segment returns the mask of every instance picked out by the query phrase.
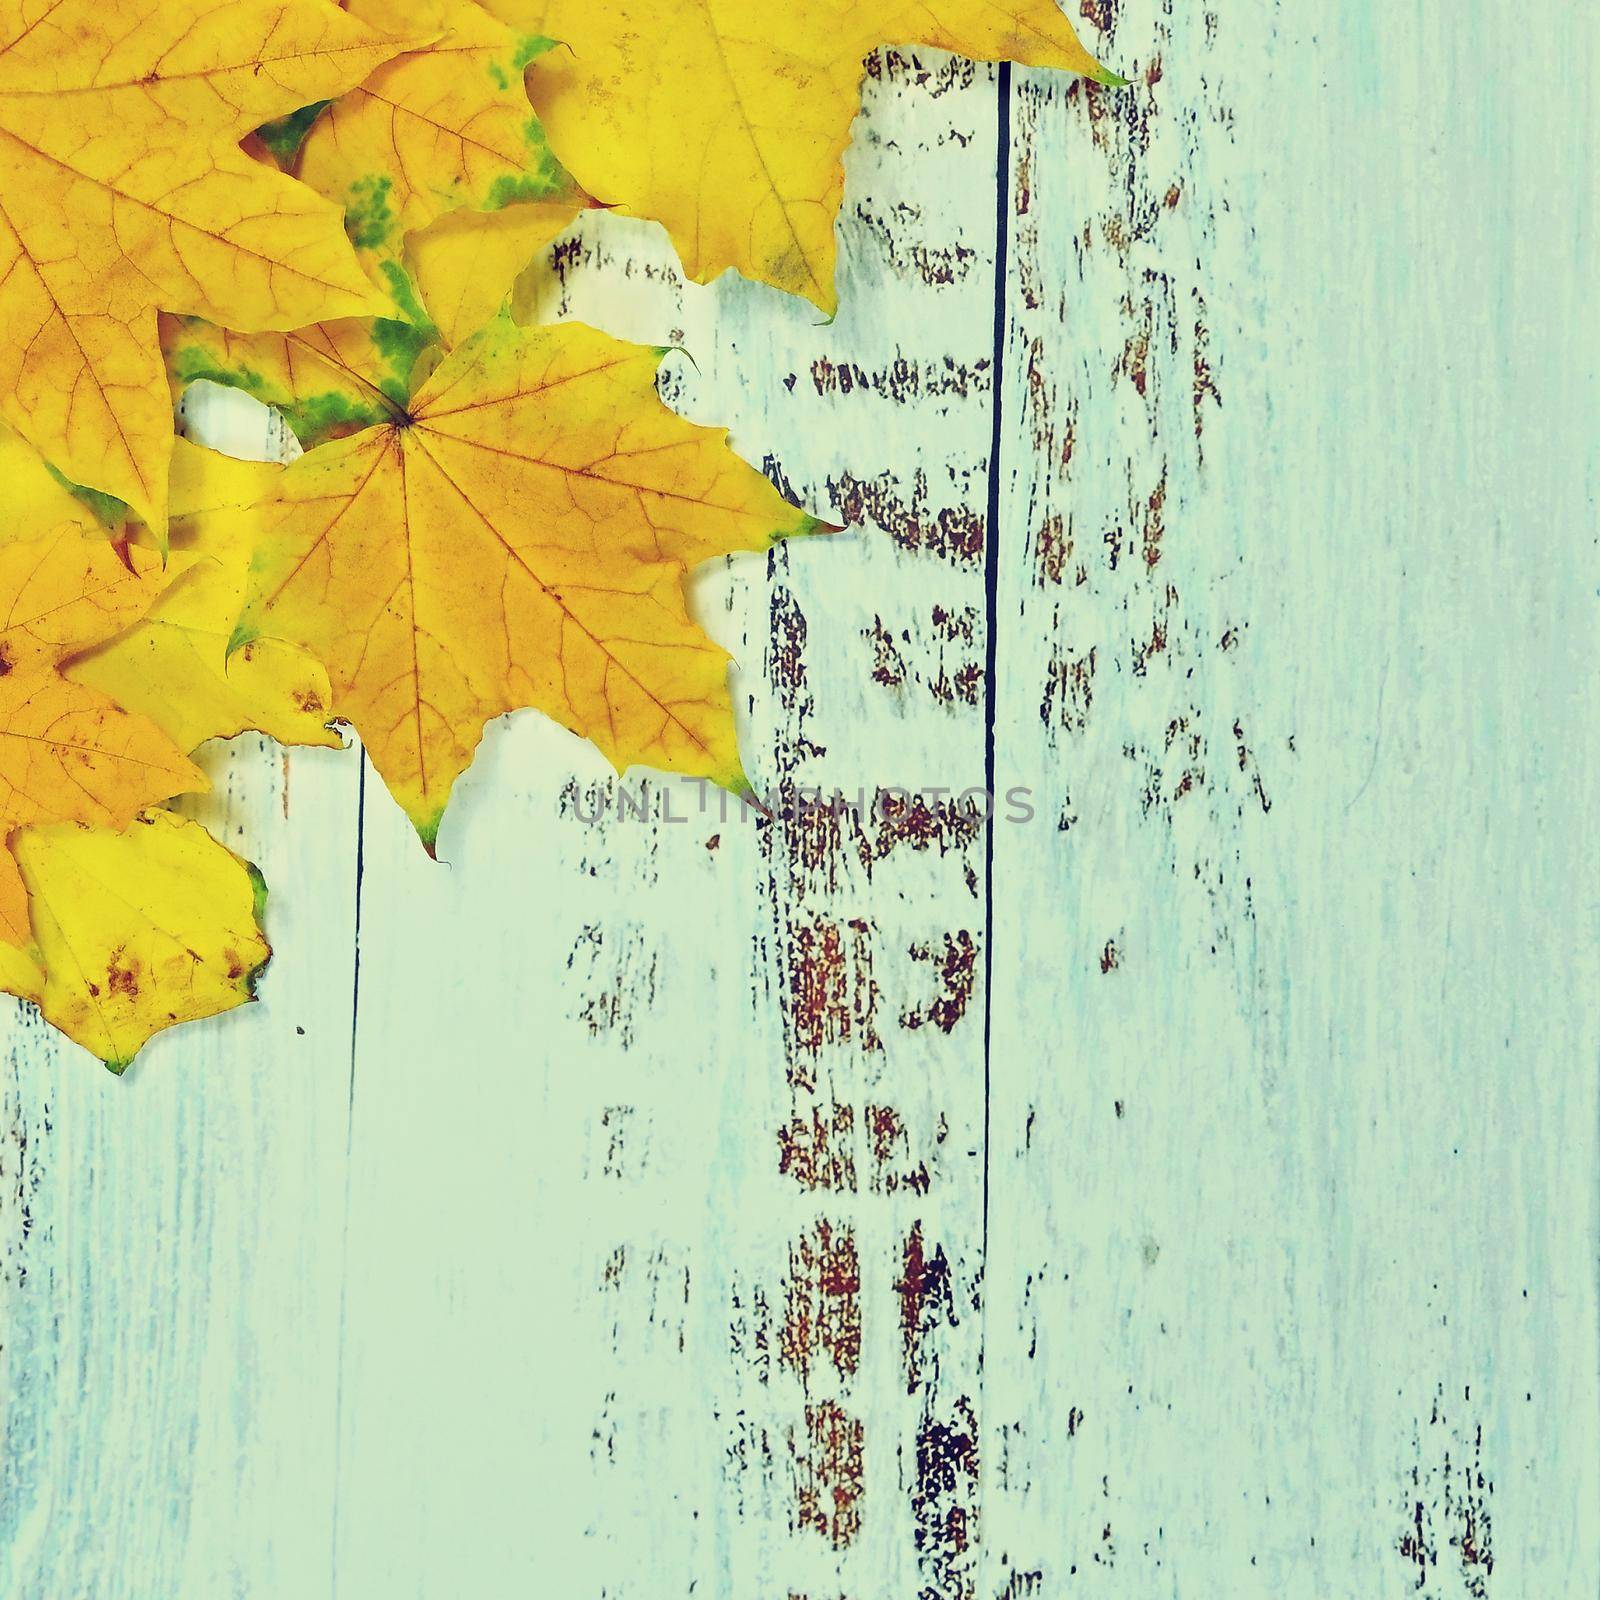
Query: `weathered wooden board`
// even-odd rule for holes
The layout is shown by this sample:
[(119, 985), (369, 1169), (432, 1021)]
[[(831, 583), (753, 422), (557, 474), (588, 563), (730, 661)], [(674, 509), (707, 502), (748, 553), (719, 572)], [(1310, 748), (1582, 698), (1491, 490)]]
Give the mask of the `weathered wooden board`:
[[(985, 1280), (985, 1595), (1578, 1596), (1600, 1585), (1595, 1329), (1597, 799), (1593, 319), (1580, 305), (1593, 192), (1531, 184), (1531, 167), (1582, 123), (1593, 148), (1592, 102), (1473, 81), (1488, 9), (1289, 11), (1126, 7), (1111, 56), (1135, 86), (1122, 98), (1032, 77), (1016, 85), (999, 588), (999, 781), (1035, 787), (1046, 829), (996, 831), (989, 1227)], [(1549, 59), (1593, 59), (1593, 27), (1550, 7)]]
[[(1085, 29), (1133, 86), (1122, 93), (899, 51), (875, 58), (849, 169), (839, 320), (748, 285), (684, 286), (659, 233), (605, 219), (560, 246), (540, 288), (547, 311), (674, 345), (666, 392), (849, 532), (704, 574), (699, 609), (737, 658), (748, 767), (772, 818), (673, 783), (609, 778), (592, 751), (529, 716), (493, 728), (430, 863), (358, 754), (224, 748), (203, 814), (266, 870), (276, 955), (261, 1007), (158, 1043), (124, 1081), (8, 1014), (0, 1143), (0, 1595), (66, 1596), (716, 1595), (831, 1600), (1581, 1595), (1600, 1586), (1600, 1393), (1595, 1254), (1600, 1132), (1593, 330), (1595, 20), (1550, 4), (1518, 29), (1556, 73), (1491, 77), (1503, 23), (1486, 8), (1185, 9), (1165, 0), (1083, 0)], [(842, 791), (860, 815), (799, 810), (795, 789)], [(199, 431), (250, 437), (238, 411), (205, 401)]]

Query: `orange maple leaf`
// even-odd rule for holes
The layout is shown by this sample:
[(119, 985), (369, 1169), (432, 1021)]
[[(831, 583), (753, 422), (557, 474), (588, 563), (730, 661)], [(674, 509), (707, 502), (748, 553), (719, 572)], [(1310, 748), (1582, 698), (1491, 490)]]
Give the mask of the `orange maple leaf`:
[(60, 821), (125, 826), (140, 809), (178, 794), (208, 788), (207, 779), (151, 721), (121, 710), (104, 693), (64, 678), (58, 669), (63, 660), (121, 630), (146, 612), (182, 564), (175, 559), (164, 571), (154, 553), (125, 547), (121, 553), (108, 540), (68, 527), (42, 537), (0, 546), (0, 939), (18, 948), (30, 943), (27, 895), (12, 849), (12, 834), (24, 826)]

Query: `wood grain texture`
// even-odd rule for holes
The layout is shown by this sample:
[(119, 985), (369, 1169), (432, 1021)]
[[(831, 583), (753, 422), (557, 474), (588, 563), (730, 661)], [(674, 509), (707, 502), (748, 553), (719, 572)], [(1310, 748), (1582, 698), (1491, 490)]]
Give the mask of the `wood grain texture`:
[[(202, 815), (267, 873), (275, 957), (259, 1006), (158, 1042), (126, 1080), (111, 1079), (19, 1012), (7, 1016), (0, 1151), (0, 1593), (11, 1597), (566, 1595), (860, 1600), (1581, 1595), (1600, 1585), (1596, 1183), (1600, 1137), (1593, 315), (1596, 24), (1576, 7), (1537, 5), (1516, 32), (1557, 74), (1491, 74), (1504, 23), (1486, 8), (1186, 9), (1165, 0), (1083, 0), (1086, 37), (1133, 85), (1122, 92), (896, 51), (875, 56), (848, 172), (839, 319), (746, 284), (684, 285), (659, 231), (594, 218), (558, 249), (538, 288), (545, 311), (676, 346), (664, 392), (848, 532), (704, 573), (697, 608), (736, 657), (744, 749), (770, 819), (677, 784), (611, 778), (594, 752), (529, 715), (493, 726), (429, 863), (359, 755), (219, 746)], [(276, 441), (214, 396), (190, 420), (205, 436)], [(803, 789), (843, 791), (859, 816), (795, 807)]]

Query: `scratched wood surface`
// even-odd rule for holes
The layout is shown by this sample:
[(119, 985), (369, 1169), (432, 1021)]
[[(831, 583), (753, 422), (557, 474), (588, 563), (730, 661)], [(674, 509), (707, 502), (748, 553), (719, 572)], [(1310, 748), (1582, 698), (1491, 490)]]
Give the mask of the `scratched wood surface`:
[[(679, 347), (664, 392), (850, 533), (704, 573), (696, 604), (734, 654), (748, 768), (765, 795), (841, 790), (863, 813), (725, 814), (692, 786), (609, 779), (595, 755), (530, 715), (493, 728), (430, 864), (357, 753), (280, 752), (248, 739), (209, 753), (218, 793), (195, 809), (266, 871), (276, 955), (260, 1007), (160, 1042), (119, 1082), (15, 1010), (0, 1020), (0, 1594), (20, 1598), (522, 1595), (877, 1600), (1568, 1597), (1599, 1588), (1597, 727), (1593, 13), (1570, 5), (1304, 8), (1082, 0), (1086, 35), (1133, 84), (1123, 92), (897, 51), (875, 57), (849, 166), (838, 321), (749, 285), (684, 286), (659, 233), (606, 220), (563, 243), (528, 291), (546, 310)], [(270, 429), (214, 395), (190, 407), (197, 434), (271, 450)]]

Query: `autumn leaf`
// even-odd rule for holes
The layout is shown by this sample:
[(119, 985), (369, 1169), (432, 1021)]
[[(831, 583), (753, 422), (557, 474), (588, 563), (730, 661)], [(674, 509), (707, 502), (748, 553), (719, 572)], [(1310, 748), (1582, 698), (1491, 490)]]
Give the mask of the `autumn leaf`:
[(104, 501), (108, 515), (102, 521), (91, 504), (22, 437), (0, 423), (0, 540), (34, 537), (72, 525), (82, 534), (108, 536), (121, 525), (122, 502)]
[(305, 138), (317, 119), (332, 101), (326, 100), (313, 102), (258, 128), (241, 143), (248, 152), (286, 172), (291, 172)]
[(378, 309), (333, 208), (307, 188), (245, 156), (237, 142), (256, 125), (358, 83), (409, 41), (387, 40), (325, 0), (58, 0), (46, 6), (0, 0), (0, 411), (69, 478), (125, 500), (159, 535), (164, 529), (173, 421), (155, 333), (158, 307), (252, 330), (283, 329)]
[(144, 714), (186, 752), (206, 741), (256, 730), (286, 745), (341, 746), (342, 740), (329, 727), (331, 692), (324, 668), (306, 653), (279, 640), (260, 640), (228, 655), (229, 638), (245, 597), (250, 561), (260, 534), (259, 504), (270, 493), (283, 469), (275, 464), (237, 461), (180, 439), (176, 442), (172, 480), (172, 551), (193, 561), (141, 620), (109, 642), (72, 661), (64, 670), (67, 679), (99, 690), (125, 710)]
[[(250, 509), (261, 500), (282, 468), (266, 463), (238, 461), (178, 439), (173, 459), (171, 547), (177, 558), (173, 578), (148, 612), (116, 637), (68, 661), (61, 669), (70, 680), (99, 690), (123, 709), (147, 716), (185, 752), (206, 741), (256, 729), (286, 744), (337, 747), (341, 741), (328, 727), (330, 695), (325, 671), (310, 656), (279, 641), (264, 641), (227, 659), (226, 645), (243, 600), (247, 571), (259, 530), (259, 516)], [(126, 527), (116, 506), (65, 484), (23, 439), (0, 426), (0, 545), (71, 524), (87, 535)]]
[(196, 319), (162, 318), (162, 344), (175, 393), (180, 394), (191, 383), (202, 380), (235, 387), (280, 411), (304, 448), (390, 421), (403, 412), (411, 390), (411, 375), (421, 353), (435, 341), (427, 331), (393, 319), (347, 319), (281, 334), (238, 335)]
[[(206, 788), (205, 779), (161, 733), (177, 733), (185, 748), (215, 734), (236, 707), (267, 706), (278, 714), (278, 736), (337, 743), (321, 716), (294, 701), (306, 683), (327, 702), (326, 676), (311, 659), (283, 644), (252, 660), (236, 657), (220, 683), (227, 636), (243, 590), (254, 525), (236, 506), (260, 498), (262, 464), (232, 462), (179, 440), (174, 473), (174, 550), (164, 570), (155, 551), (111, 541), (92, 508), (19, 437), (0, 427), (0, 990), (35, 1002), (48, 1020), (117, 1069), (160, 1027), (227, 1009), (247, 999), (268, 952), (256, 926), (260, 878), (198, 825), (163, 813), (133, 814), (168, 795)], [(190, 538), (186, 520), (202, 508), (213, 510), (203, 541)]]
[(530, 95), (555, 152), (589, 193), (624, 212), (664, 222), (691, 279), (707, 283), (728, 267), (810, 299), (830, 315), (836, 306), (834, 225), (843, 191), (843, 155), (859, 105), (865, 56), (880, 45), (930, 46), (971, 57), (1066, 69), (1117, 84), (1084, 50), (1054, 0), (765, 0), (714, 7), (701, 0), (484, 0), (509, 25), (561, 40), (567, 48), (539, 57), (529, 74)]
[(42, 994), (46, 978), (41, 956), (36, 945), (19, 946), (0, 936), (0, 994), (6, 994), (37, 1003)]
[[(344, 208), (347, 233), (372, 277), (391, 296), (393, 316), (422, 325), (437, 324), (452, 344), (492, 316), (535, 251), (568, 224), (589, 201), (551, 152), (527, 98), (523, 69), (549, 46), (547, 38), (519, 36), (470, 0), (410, 0), (404, 11), (412, 32), (439, 35), (431, 45), (390, 59), (312, 123), (299, 149), (296, 171), (303, 182)], [(395, 0), (351, 0), (351, 13), (380, 28), (392, 18)]]
[(689, 617), (683, 589), (687, 568), (718, 555), (753, 549), (818, 526), (726, 448), (726, 433), (689, 424), (662, 405), (655, 388), (661, 351), (625, 344), (580, 324), (520, 329), (504, 313), (442, 361), (382, 424), (316, 446), (285, 469), (261, 510), (264, 526), (236, 644), (279, 637), (305, 647), (328, 667), (336, 715), (348, 719), (431, 852), (453, 783), (470, 762), (487, 720), (518, 707), (536, 707), (598, 745), (619, 769), (641, 763), (741, 786), (724, 654)]
[[(196, 822), (158, 810), (135, 817), (124, 830), (68, 824), (23, 829), (15, 838), (15, 855), (33, 907), (36, 977), (24, 997), (33, 999), (46, 1019), (120, 1073), (153, 1033), (176, 1024), (217, 1014), (249, 1001), (270, 950), (259, 929), (266, 888), (257, 870), (218, 843)], [(0, 944), (0, 985), (27, 973), (5, 964), (8, 951)]]
[(69, 525), (45, 536), (0, 545), (0, 940), (22, 949), (29, 943), (28, 900), (9, 844), (14, 831), (27, 825), (66, 821), (124, 826), (140, 809), (178, 794), (207, 788), (205, 776), (146, 718), (125, 712), (98, 690), (66, 679), (57, 668), (65, 658), (119, 631), (142, 615), (184, 563), (175, 557), (164, 572), (156, 554), (131, 547), (120, 553), (109, 541)]
[(498, 312), (533, 259), (572, 223), (577, 209), (570, 200), (519, 203), (491, 213), (459, 211), (444, 216), (408, 238), (405, 256), (414, 284), (444, 344), (452, 347), (486, 324)]

